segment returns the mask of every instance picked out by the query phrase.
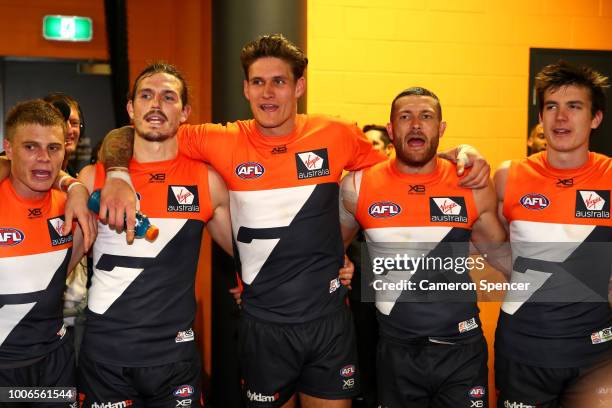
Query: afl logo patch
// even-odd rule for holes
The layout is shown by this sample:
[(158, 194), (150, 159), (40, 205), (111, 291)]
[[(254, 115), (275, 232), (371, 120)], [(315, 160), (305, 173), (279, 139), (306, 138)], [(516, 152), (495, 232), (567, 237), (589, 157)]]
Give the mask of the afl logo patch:
[(13, 228), (0, 228), (0, 246), (12, 246), (20, 244), (24, 240), (25, 236), (23, 232), (17, 229)]
[(477, 386), (470, 389), (469, 394), (468, 394), (470, 398), (475, 399), (479, 399), (485, 397), (486, 393), (485, 387), (481, 386)]
[(236, 175), (241, 178), (246, 180), (259, 178), (263, 175), (265, 171), (264, 167), (260, 164), (256, 162), (246, 162), (248, 163), (243, 163), (237, 166), (235, 170)]
[(355, 365), (348, 365), (341, 368), (340, 373), (340, 374), (342, 377), (347, 378), (352, 377), (356, 372), (356, 370)]
[(530, 210), (540, 210), (544, 209), (550, 205), (550, 202), (548, 198), (541, 194), (535, 193), (531, 193), (523, 196), (520, 200), (521, 205), (526, 208)]
[(368, 212), (372, 217), (377, 218), (385, 218), (392, 217), (397, 215), (401, 212), (401, 208), (399, 205), (392, 202), (376, 202), (369, 206)]
[(194, 391), (194, 387), (190, 385), (182, 385), (178, 387), (174, 391), (173, 395), (176, 397), (188, 397), (193, 395)]

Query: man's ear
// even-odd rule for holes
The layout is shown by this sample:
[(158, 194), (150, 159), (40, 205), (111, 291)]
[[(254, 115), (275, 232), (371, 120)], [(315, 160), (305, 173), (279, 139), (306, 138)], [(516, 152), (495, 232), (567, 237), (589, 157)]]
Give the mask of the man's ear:
[(192, 110), (191, 105), (188, 104), (184, 106), (181, 113), (180, 122), (181, 124), (185, 122), (188, 118)]
[(441, 123), (440, 121), (439, 132), (439, 136), (440, 138), (443, 137), (445, 131), (447, 126), (447, 122), (443, 121)]
[(388, 122), (386, 126), (387, 132), (391, 141), (393, 141), (394, 140), (392, 124)]
[(296, 82), (296, 97), (299, 98), (305, 93), (306, 85), (306, 81), (304, 77), (302, 75)]
[(6, 157), (10, 160), (12, 160), (12, 148), (11, 144), (7, 139), (3, 139), (3, 148), (6, 154)]
[(603, 119), (603, 112), (600, 110), (596, 112), (592, 119), (591, 127), (592, 129), (596, 129), (601, 123)]
[(133, 103), (132, 100), (128, 100), (127, 104), (126, 105), (126, 109), (131, 120), (133, 121), (134, 115)]
[(248, 90), (248, 86), (249, 84), (247, 79), (243, 80), (243, 91), (244, 97), (248, 100), (246, 101), (250, 101), (249, 96)]

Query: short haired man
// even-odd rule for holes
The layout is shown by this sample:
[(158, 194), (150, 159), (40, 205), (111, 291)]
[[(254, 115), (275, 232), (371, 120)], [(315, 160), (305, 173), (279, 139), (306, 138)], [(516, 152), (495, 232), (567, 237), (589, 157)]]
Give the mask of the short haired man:
[[(473, 190), (459, 187), (455, 166), (435, 156), (439, 141), (446, 128), (439, 99), (432, 91), (419, 87), (403, 90), (392, 102), (388, 130), (396, 152), (394, 159), (348, 175), (342, 181), (341, 219), (344, 241), (348, 243), (358, 228), (362, 226), (370, 251), (370, 260), (380, 256), (393, 260), (395, 255), (424, 259), (455, 259), (458, 265), (457, 269), (445, 270), (439, 267), (417, 267), (407, 271), (391, 268), (385, 272), (378, 271), (373, 281), (380, 332), (377, 357), (378, 406), (391, 408), (402, 407), (432, 407), (487, 406), (487, 347), (481, 328), (474, 289), (466, 289), (459, 295), (448, 295), (448, 291), (424, 293), (421, 284), (431, 282), (464, 284), (468, 287), (472, 282), (463, 266), (469, 256), (469, 240), (482, 249), (487, 245), (504, 243), (506, 234), (496, 215), (496, 196), (491, 182), (485, 189)], [(405, 281), (412, 285), (400, 290), (386, 288), (380, 284), (399, 284)]]
[[(191, 110), (187, 96), (187, 87), (180, 72), (173, 65), (156, 63), (147, 67), (137, 78), (126, 108), (135, 128), (121, 128), (110, 133), (135, 133), (133, 155), (129, 163), (129, 172), (136, 192), (141, 200), (141, 210), (160, 231), (153, 243), (141, 238), (129, 246), (123, 237), (105, 225), (100, 224), (98, 238), (93, 247), (93, 273), (88, 302), (87, 318), (79, 365), (81, 399), (86, 407), (121, 404), (154, 407), (181, 406), (198, 407), (201, 403), (201, 366), (192, 326), (196, 308), (194, 284), (204, 226), (227, 253), (232, 252), (229, 200), (225, 185), (217, 173), (206, 165), (178, 155), (177, 128), (188, 119)], [(101, 188), (105, 181), (105, 173), (101, 164), (86, 166), (78, 176), (90, 191)]]
[[(612, 240), (612, 220), (610, 216), (610, 194), (612, 183), (612, 159), (588, 150), (591, 131), (600, 125), (605, 107), (604, 89), (608, 79), (588, 67), (575, 67), (563, 61), (545, 67), (536, 77), (536, 88), (539, 116), (546, 139), (546, 150), (522, 160), (503, 163), (494, 175), (499, 199), (499, 213), (508, 228), (513, 251), (512, 281), (530, 283), (530, 290), (525, 297), (509, 291), (502, 307), (496, 333), (496, 385), (499, 392), (498, 407), (555, 407), (594, 406), (590, 405), (575, 405), (577, 396), (594, 396), (601, 387), (610, 386), (612, 333), (611, 311), (607, 300), (611, 266), (609, 245)], [(607, 383), (591, 380), (579, 391), (575, 386), (588, 372), (607, 370)]]
[(2, 201), (0, 208), (0, 387), (72, 387), (76, 386), (74, 352), (62, 321), (62, 297), (66, 276), (83, 254), (84, 250), (80, 229), (76, 229), (73, 235), (62, 236), (60, 232), (64, 222), (65, 193), (51, 189), (64, 161), (65, 120), (57, 109), (43, 100), (32, 100), (17, 104), (8, 113), (5, 124), (4, 148), (10, 162), (11, 176), (0, 182), (0, 194)]
[[(359, 386), (353, 326), (344, 301), (345, 290), (340, 284), (338, 270), (344, 263), (337, 208), (340, 176), (344, 169), (355, 170), (372, 165), (384, 159), (354, 124), (322, 116), (297, 114), (297, 101), (305, 92), (304, 71), (308, 61), (302, 50), (280, 35), (265, 35), (245, 45), (241, 52), (241, 60), (245, 75), (243, 90), (255, 119), (220, 125), (183, 126), (179, 129), (180, 151), (187, 156), (210, 163), (225, 180), (230, 191), (233, 232), (238, 251), (244, 288), (242, 299), (242, 326), (240, 336), (243, 386), (248, 406), (293, 406), (298, 396), (303, 407), (348, 407)], [(129, 151), (130, 143), (109, 141), (117, 147), (111, 152), (102, 151), (107, 166), (124, 166), (120, 151)], [(108, 221), (115, 226), (123, 215), (122, 206), (112, 206)]]

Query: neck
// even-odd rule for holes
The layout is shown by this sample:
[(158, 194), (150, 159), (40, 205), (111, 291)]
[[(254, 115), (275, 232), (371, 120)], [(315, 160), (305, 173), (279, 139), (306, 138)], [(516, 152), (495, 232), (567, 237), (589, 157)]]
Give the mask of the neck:
[(150, 141), (146, 140), (136, 132), (134, 140), (134, 148), (133, 157), (140, 163), (163, 161), (174, 159), (178, 153), (178, 143), (176, 135), (162, 141)]
[(585, 164), (588, 160), (589, 156), (589, 152), (588, 147), (586, 147), (577, 151), (565, 152), (554, 151), (547, 148), (546, 153), (546, 158), (549, 165), (554, 168), (561, 169), (571, 169), (578, 168)]
[(295, 114), (285, 122), (278, 126), (274, 127), (263, 127), (259, 122), (255, 121), (258, 131), (263, 135), (269, 137), (280, 137), (285, 136), (293, 132), (296, 126), (297, 120), (297, 115)]
[(32, 201), (38, 201), (43, 199), (47, 195), (49, 191), (42, 191), (44, 192), (35, 191), (29, 188), (13, 176), (12, 172), (9, 178), (13, 189), (16, 195), (22, 199)]
[(408, 174), (427, 174), (431, 173), (436, 169), (437, 163), (437, 156), (435, 156), (422, 166), (418, 166), (410, 165), (397, 157), (396, 156), (395, 165), (396, 169), (401, 173)]

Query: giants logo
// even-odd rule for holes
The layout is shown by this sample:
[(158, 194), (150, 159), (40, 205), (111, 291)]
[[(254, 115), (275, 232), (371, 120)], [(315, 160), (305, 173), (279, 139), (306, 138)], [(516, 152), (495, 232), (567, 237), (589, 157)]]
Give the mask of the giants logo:
[(385, 218), (392, 217), (397, 215), (401, 212), (401, 208), (399, 205), (392, 202), (377, 202), (370, 205), (368, 212), (372, 217), (377, 218)]
[(194, 392), (194, 388), (190, 385), (182, 385), (178, 387), (174, 391), (173, 395), (176, 397), (187, 397), (192, 396)]
[(536, 193), (530, 193), (523, 196), (520, 200), (521, 205), (526, 208), (530, 210), (540, 210), (544, 209), (550, 205), (550, 201), (544, 195)]
[(61, 234), (64, 223), (64, 219), (62, 214), (62, 216), (50, 219), (47, 220), (49, 224), (47, 224), (51, 242), (52, 246), (62, 245), (67, 243), (72, 242), (72, 233), (66, 236), (62, 236)]
[(12, 246), (20, 244), (24, 240), (25, 236), (23, 232), (14, 228), (0, 228), (0, 246)]
[(198, 190), (197, 186), (172, 186), (168, 186), (167, 209), (168, 212), (200, 212)]
[(256, 162), (246, 162), (248, 163), (243, 163), (237, 166), (235, 170), (236, 175), (241, 178), (247, 180), (259, 178), (263, 175), (265, 171), (264, 167), (260, 164)]
[(297, 173), (298, 179), (305, 179), (330, 175), (328, 156), (327, 149), (318, 149), (318, 150), (296, 153), (295, 157), (296, 161)]
[(443, 222), (466, 223), (468, 222), (466, 205), (464, 197), (430, 197), (430, 222)]
[(575, 218), (610, 218), (610, 190), (578, 190), (576, 193), (576, 197)]

